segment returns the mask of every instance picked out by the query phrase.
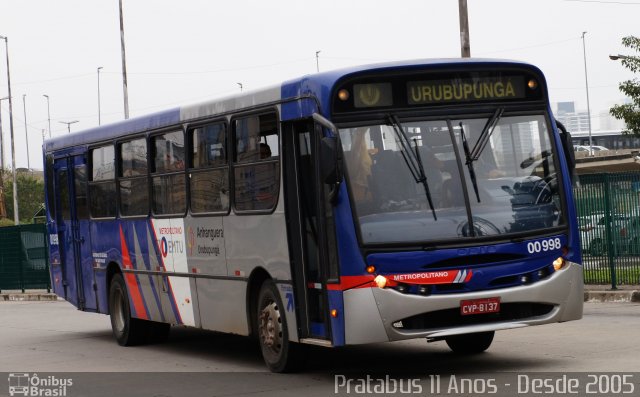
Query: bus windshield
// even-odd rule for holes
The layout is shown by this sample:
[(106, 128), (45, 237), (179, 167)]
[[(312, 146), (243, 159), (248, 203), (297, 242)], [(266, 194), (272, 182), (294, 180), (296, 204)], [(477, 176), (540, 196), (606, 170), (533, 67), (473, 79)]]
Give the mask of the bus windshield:
[[(391, 121), (340, 129), (348, 182), (364, 244), (415, 243), (532, 232), (561, 225), (563, 221), (556, 165), (552, 148), (550, 130), (544, 115), (503, 115), (498, 118), (495, 114), (480, 118), (409, 120)], [(426, 181), (417, 179), (410, 165), (417, 160), (422, 164)], [(429, 202), (430, 194), (434, 213)]]

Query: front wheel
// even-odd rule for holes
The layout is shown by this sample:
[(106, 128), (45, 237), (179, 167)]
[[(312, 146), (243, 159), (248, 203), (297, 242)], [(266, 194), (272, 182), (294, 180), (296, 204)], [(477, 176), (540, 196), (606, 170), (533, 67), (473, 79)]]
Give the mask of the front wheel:
[(445, 338), (446, 343), (453, 352), (461, 354), (476, 354), (481, 353), (488, 349), (492, 343), (495, 333), (494, 331), (487, 332), (475, 333), (452, 336)]
[(288, 332), (286, 314), (277, 289), (275, 284), (270, 279), (263, 283), (258, 298), (257, 313), (258, 334), (260, 347), (265, 363), (272, 372), (292, 372), (300, 369), (304, 361), (304, 348), (307, 347), (296, 343), (290, 342)]

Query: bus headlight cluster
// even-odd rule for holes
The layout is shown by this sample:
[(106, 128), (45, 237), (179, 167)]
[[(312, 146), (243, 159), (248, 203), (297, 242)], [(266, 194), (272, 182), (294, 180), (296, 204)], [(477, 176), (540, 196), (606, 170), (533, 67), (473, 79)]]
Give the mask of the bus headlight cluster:
[(560, 270), (563, 268), (564, 268), (566, 262), (565, 262), (564, 258), (560, 257), (557, 258), (557, 259), (553, 261), (553, 266), (556, 271)]
[(381, 275), (379, 275), (375, 277), (374, 282), (378, 287), (382, 289), (383, 287), (384, 289), (387, 284), (387, 278)]

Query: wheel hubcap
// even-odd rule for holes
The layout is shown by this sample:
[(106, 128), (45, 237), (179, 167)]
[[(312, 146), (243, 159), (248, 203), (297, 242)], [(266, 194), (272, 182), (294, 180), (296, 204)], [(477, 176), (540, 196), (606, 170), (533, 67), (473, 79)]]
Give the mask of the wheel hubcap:
[(259, 329), (260, 339), (264, 348), (275, 355), (280, 353), (282, 346), (282, 324), (279, 310), (275, 302), (271, 302), (261, 310), (259, 318)]

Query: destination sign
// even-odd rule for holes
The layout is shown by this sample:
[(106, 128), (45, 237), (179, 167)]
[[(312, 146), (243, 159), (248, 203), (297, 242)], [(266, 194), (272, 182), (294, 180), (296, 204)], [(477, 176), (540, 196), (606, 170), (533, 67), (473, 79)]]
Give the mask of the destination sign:
[(421, 81), (411, 81), (407, 83), (407, 102), (411, 105), (442, 103), (519, 99), (526, 97), (524, 77), (520, 76), (509, 76), (507, 77), (498, 77), (466, 79)]

